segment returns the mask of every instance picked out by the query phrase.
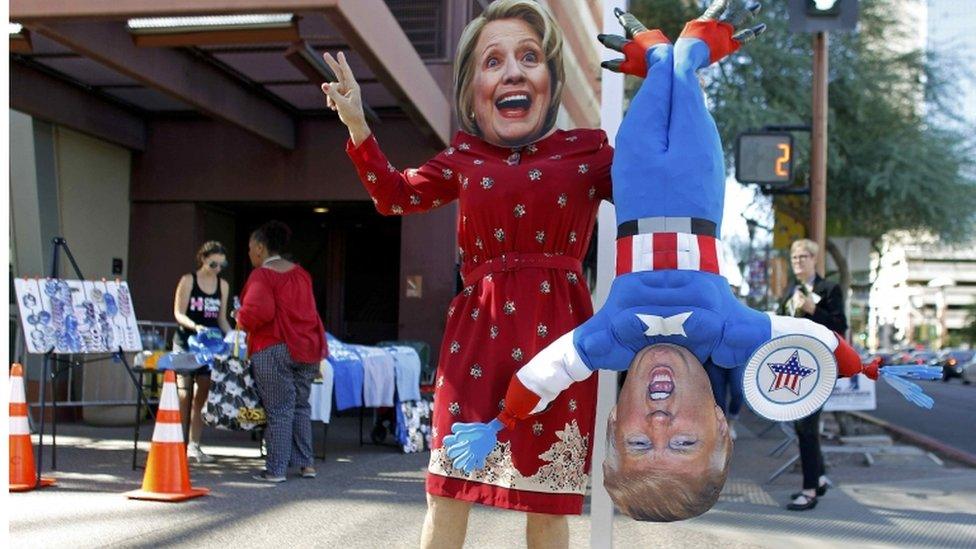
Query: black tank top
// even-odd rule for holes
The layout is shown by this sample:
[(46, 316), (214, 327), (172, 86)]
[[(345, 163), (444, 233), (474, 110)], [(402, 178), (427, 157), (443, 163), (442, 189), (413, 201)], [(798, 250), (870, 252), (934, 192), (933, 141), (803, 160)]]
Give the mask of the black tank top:
[[(195, 324), (219, 329), (219, 319), (221, 300), (221, 280), (218, 276), (216, 291), (211, 294), (205, 293), (198, 284), (196, 273), (191, 273), (193, 283), (188, 305), (185, 313)], [(184, 350), (188, 350), (188, 337), (194, 334), (194, 331), (186, 328), (181, 325), (174, 335), (174, 343), (180, 345)]]

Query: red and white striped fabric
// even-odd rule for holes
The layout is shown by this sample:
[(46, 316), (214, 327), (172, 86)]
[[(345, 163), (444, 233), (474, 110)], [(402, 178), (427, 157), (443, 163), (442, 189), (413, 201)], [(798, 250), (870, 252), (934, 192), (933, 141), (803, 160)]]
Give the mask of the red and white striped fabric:
[(617, 241), (617, 275), (645, 271), (670, 270), (693, 270), (721, 274), (717, 239), (711, 236), (677, 232), (656, 232), (620, 237)]

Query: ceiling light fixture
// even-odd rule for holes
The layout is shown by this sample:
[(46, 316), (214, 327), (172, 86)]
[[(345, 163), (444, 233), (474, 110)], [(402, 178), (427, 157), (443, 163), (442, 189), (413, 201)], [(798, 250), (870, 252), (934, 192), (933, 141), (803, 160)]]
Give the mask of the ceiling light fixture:
[(296, 15), (289, 14), (255, 14), (176, 17), (137, 18), (128, 20), (126, 26), (138, 46), (162, 47), (252, 43), (289, 42), (299, 39)]

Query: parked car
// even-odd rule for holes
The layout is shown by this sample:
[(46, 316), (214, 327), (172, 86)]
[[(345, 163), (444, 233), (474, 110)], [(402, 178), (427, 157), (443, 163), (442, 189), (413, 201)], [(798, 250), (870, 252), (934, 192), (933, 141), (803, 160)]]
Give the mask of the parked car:
[(916, 349), (897, 352), (891, 358), (892, 364), (901, 365), (925, 365), (930, 363), (938, 358), (937, 353), (924, 349)]
[(962, 378), (964, 383), (968, 384), (969, 380), (964, 375), (967, 369), (973, 365), (976, 355), (976, 351), (970, 350), (948, 350), (939, 357), (938, 364), (942, 366), (943, 372), (943, 381), (947, 382), (954, 377)]

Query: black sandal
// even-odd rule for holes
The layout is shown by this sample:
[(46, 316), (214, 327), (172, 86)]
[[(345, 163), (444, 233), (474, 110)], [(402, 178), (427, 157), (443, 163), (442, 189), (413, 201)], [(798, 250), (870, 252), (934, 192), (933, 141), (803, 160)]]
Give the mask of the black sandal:
[[(816, 506), (818, 501), (816, 496), (811, 497), (801, 493), (800, 495), (787, 505), (787, 509), (793, 511), (803, 511), (812, 509)], [(803, 499), (802, 503), (795, 500)]]

